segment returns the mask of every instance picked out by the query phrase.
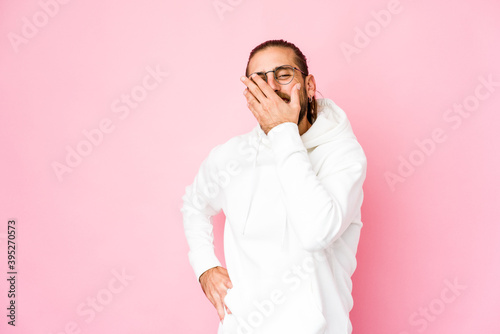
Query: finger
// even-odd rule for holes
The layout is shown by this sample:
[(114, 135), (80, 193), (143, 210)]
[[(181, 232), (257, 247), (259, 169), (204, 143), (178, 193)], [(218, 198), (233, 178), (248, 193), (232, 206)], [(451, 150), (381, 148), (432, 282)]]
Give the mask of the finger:
[(253, 79), (249, 79), (247, 78), (243, 81), (246, 86), (247, 84), (247, 88), (254, 96), (259, 102), (263, 102), (267, 97), (262, 91), (259, 87), (254, 81)]
[(252, 93), (247, 90), (245, 90), (245, 96), (247, 100), (247, 105), (251, 112), (253, 113), (257, 120), (259, 120), (262, 112), (262, 106), (258, 100), (254, 97)]
[[(248, 78), (244, 76), (243, 75), (240, 79), (248, 88), (251, 93), (260, 101), (265, 101), (263, 100), (267, 97), (266, 96), (255, 82)], [(253, 80), (256, 80), (256, 77), (252, 77)], [(258, 78), (262, 81), (263, 81), (260, 77)], [(258, 77), (257, 75), (254, 76)]]
[(247, 105), (247, 106), (259, 123), (260, 123), (261, 118), (261, 114), (260, 113), (257, 109), (254, 102), (249, 102)]
[(290, 104), (292, 108), (299, 108), (300, 110), (300, 93), (299, 95), (301, 84), (299, 83), (297, 83), (293, 88), (292, 90)]
[(215, 306), (219, 317), (221, 322), (223, 322), (224, 316), (225, 316), (223, 303), (220, 298), (216, 298), (216, 304)]
[(257, 103), (261, 103), (260, 102), (252, 93), (248, 88), (246, 88), (243, 93), (246, 99), (248, 104), (251, 100), (255, 100)]
[(268, 83), (261, 78), (261, 77), (256, 74), (252, 74), (251, 78), (260, 89), (267, 98), (274, 98), (276, 94), (274, 90), (270, 87)]

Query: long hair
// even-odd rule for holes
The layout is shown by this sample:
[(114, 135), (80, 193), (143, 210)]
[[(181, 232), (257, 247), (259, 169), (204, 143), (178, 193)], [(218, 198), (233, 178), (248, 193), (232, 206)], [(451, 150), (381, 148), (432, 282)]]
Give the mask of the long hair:
[[(269, 47), (279, 47), (288, 48), (293, 50), (295, 56), (294, 60), (298, 67), (304, 74), (300, 73), (305, 77), (309, 75), (306, 56), (302, 53), (300, 49), (292, 43), (281, 39), (279, 40), (269, 40), (262, 43), (255, 47), (250, 53), (247, 64), (245, 73), (248, 78), (248, 67), (249, 63), (252, 58), (256, 53), (265, 49)], [(313, 124), (316, 119), (317, 115), (317, 103), (314, 95), (311, 102), (308, 101), (307, 119), (311, 125)]]

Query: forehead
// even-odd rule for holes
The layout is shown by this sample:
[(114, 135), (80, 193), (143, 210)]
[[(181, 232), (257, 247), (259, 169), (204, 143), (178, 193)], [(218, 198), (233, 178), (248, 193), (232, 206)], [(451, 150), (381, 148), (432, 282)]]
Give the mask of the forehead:
[(248, 69), (250, 73), (265, 71), (271, 70), (278, 66), (283, 65), (289, 65), (296, 66), (294, 61), (295, 55), (293, 50), (289, 48), (279, 47), (269, 47), (265, 49), (258, 52), (251, 58)]

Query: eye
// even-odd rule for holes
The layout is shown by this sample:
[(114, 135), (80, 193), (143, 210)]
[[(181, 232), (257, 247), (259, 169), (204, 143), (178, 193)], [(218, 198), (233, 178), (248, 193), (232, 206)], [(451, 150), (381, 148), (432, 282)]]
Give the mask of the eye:
[(280, 67), (276, 69), (276, 76), (277, 80), (282, 81), (280, 82), (285, 82), (289, 80), (293, 77), (293, 69), (289, 67)]

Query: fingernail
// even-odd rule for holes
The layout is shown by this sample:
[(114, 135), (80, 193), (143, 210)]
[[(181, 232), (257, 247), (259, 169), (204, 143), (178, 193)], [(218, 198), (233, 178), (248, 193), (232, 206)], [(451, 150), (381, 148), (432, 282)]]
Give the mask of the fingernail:
[(241, 79), (240, 80), (243, 82), (247, 79), (245, 78), (247, 77), (243, 76), (239, 78)]
[(301, 85), (299, 82), (296, 86), (298, 90), (299, 88), (300, 90)]

